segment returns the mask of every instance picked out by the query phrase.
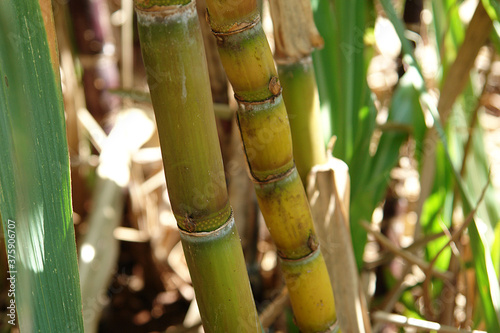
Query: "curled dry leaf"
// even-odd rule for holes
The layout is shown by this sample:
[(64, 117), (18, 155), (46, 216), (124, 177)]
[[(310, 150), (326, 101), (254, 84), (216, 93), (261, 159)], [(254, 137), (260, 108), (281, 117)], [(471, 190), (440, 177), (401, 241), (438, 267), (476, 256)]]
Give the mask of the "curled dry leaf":
[(347, 166), (343, 161), (329, 156), (327, 163), (313, 167), (308, 177), (308, 194), (315, 225), (324, 258), (327, 264), (335, 297), (335, 304), (337, 309), (337, 316), (342, 332), (371, 332), (367, 312), (366, 301), (362, 292), (354, 256), (349, 225), (349, 206), (350, 186), (349, 171)]
[(278, 62), (292, 63), (310, 55), (314, 48), (321, 48), (324, 42), (317, 30), (313, 19), (310, 0), (276, 0), (268, 2), (270, 3), (275, 33), (276, 52), (275, 57)]

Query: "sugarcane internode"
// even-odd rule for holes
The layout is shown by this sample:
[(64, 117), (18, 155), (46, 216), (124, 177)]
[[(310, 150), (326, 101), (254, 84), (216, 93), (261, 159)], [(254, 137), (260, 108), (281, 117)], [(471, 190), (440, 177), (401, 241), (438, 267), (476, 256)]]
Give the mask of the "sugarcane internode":
[(142, 0), (138, 1), (135, 1), (135, 4), (136, 10), (160, 12), (164, 10), (169, 6), (180, 6), (189, 4), (192, 0)]
[(309, 55), (293, 63), (280, 63), (278, 60), (278, 70), (283, 88), (283, 96), (287, 109), (292, 133), (293, 145), (293, 150), (296, 166), (303, 182), (305, 184), (309, 173), (313, 166), (326, 162), (326, 155), (321, 127), (319, 107), (319, 99), (312, 60), (311, 56)]
[(237, 118), (249, 166), (249, 170), (253, 180), (257, 182), (266, 182), (280, 177), (293, 169), (292, 143), (289, 128), (286, 110), (280, 93), (277, 97), (273, 95), (264, 101), (239, 101), (238, 117)]
[(219, 143), (217, 134), (204, 48), (194, 1), (156, 0), (135, 0), (142, 54), (147, 73), (153, 107), (155, 112), (170, 202), (180, 230), (182, 244), (196, 296), (205, 332), (262, 332), (251, 290), (240, 241), (229, 204)]
[(286, 109), (281, 94), (281, 86), (270, 49), (261, 25), (255, 0), (207, 0), (208, 11), (207, 17), (216, 38), (221, 60), (232, 85), (239, 105), (237, 117), (248, 165), (250, 176), (254, 183), (260, 208), (278, 251), (296, 322), (302, 332), (322, 332), (331, 329), (336, 317), (332, 290), (327, 269), (316, 238), (311, 214), (307, 198), (301, 181), (294, 164), (291, 133)]

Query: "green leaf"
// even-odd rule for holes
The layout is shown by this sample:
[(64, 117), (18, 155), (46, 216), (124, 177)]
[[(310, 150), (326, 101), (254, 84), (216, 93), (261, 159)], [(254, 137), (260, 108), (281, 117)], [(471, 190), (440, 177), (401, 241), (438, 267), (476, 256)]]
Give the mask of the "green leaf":
[[(479, 219), (475, 218), (468, 228), (470, 238), (470, 242), (474, 258), (474, 264), (476, 272), (477, 283), (484, 313), (484, 318), (489, 332), (500, 332), (500, 287), (498, 283), (488, 245), (480, 231), (485, 229), (484, 222)], [(410, 45), (404, 36), (404, 28), (402, 22), (398, 19), (393, 6), (390, 0), (381, 0), (381, 3), (388, 17), (394, 26), (402, 45), (405, 55), (406, 62), (417, 70), (419, 77), (415, 80), (414, 84), (420, 95), (420, 102), (428, 108), (434, 120), (434, 126), (443, 145), (446, 159), (456, 183), (463, 203), (463, 208), (465, 216), (471, 212), (473, 208), (472, 201), (464, 183), (458, 171), (454, 168), (454, 164), (449, 149), (446, 135), (440, 120), (439, 114), (435, 104), (427, 91), (424, 82), (422, 73), (416, 62)]]
[(484, 317), (489, 332), (500, 332), (500, 294), (499, 285), (490, 253), (491, 253), (483, 236), (480, 232), (482, 221), (475, 220), (472, 226), (468, 228), (474, 257), (474, 265), (476, 273), (477, 285), (482, 302)]
[[(371, 178), (370, 167), (372, 158), (369, 153), (369, 147), (375, 126), (376, 111), (366, 81), (366, 73), (368, 60), (366, 56), (370, 54), (364, 44), (365, 29), (368, 4), (363, 0), (333, 2), (328, 0), (313, 0), (312, 4), (316, 25), (325, 42), (324, 48), (314, 52), (313, 57), (320, 99), (325, 138), (326, 143), (334, 134), (337, 138), (333, 152), (334, 156), (346, 162), (349, 166), (351, 179), (356, 180), (357, 184), (363, 184), (362, 180)], [(351, 203), (351, 229), (356, 258), (359, 268), (362, 262), (362, 255), (366, 241), (366, 232), (359, 224), (360, 220), (370, 220), (372, 212), (376, 206), (372, 200), (363, 200), (352, 192), (350, 197), (356, 200)]]
[[(490, 177), (489, 162), (485, 149), (483, 130), (480, 126), (474, 127), (471, 150), (467, 160), (465, 181), (466, 179), (467, 188), (473, 197), (479, 197), (486, 183), (487, 184)], [(487, 187), (483, 202), (480, 205), (476, 214), (484, 221), (487, 228), (487, 235), (486, 239), (490, 245), (492, 245), (495, 226), (500, 220), (500, 207), (497, 202), (495, 190), (490, 182)]]
[(83, 332), (81, 300), (70, 192), (69, 160), (66, 138), (62, 96), (56, 59), (52, 59), (49, 47), (55, 41), (47, 35), (42, 15), (46, 16), (48, 24), (52, 23), (50, 1), (42, 1), (43, 12), (38, 1), (1, 1), (0, 6), (0, 111), (0, 159), (2, 163), (0, 170), (0, 208), (4, 233), (7, 239), (7, 252), (13, 256), (10, 267), (16, 279), (15, 297), (19, 325), (22, 332)]
[(323, 131), (325, 138), (325, 143), (328, 143), (333, 134), (334, 124), (335, 120), (332, 114), (332, 110), (338, 108), (339, 79), (336, 73), (335, 63), (338, 63), (339, 52), (337, 52), (338, 38), (335, 32), (335, 17), (329, 0), (312, 0), (312, 5), (316, 26), (324, 40), (324, 47), (320, 50), (316, 50), (312, 55), (314, 63), (315, 73), (320, 100), (321, 110), (321, 114), (323, 121)]
[(494, 267), (498, 278), (500, 278), (500, 223), (497, 223), (497, 224), (495, 228), (494, 239), (493, 244), (491, 250), (491, 254)]
[[(389, 123), (419, 127), (418, 133), (422, 132), (422, 126), (425, 130), (425, 123), (423, 119), (422, 112), (418, 98), (418, 93), (413, 85), (413, 78), (416, 74), (412, 68), (400, 79), (399, 84), (392, 98), (387, 121)], [(394, 130), (383, 132), (376, 152), (373, 161), (373, 165), (371, 169), (371, 174), (376, 175), (384, 175), (388, 176), (388, 174), (396, 164), (399, 158), (399, 149), (401, 145), (408, 137), (409, 132)]]
[[(443, 146), (439, 141), (436, 147), (435, 174), (432, 192), (426, 200), (423, 206), (420, 220), (424, 234), (428, 235), (442, 232), (444, 228), (449, 228), (451, 224), (454, 200), (454, 183), (451, 175), (452, 171), (447, 163)], [(426, 256), (429, 261), (433, 259), (436, 255), (448, 241), (444, 236), (428, 243), (425, 249)], [(449, 248), (440, 255), (435, 263), (435, 267), (443, 270), (447, 270), (450, 262), (451, 252)]]
[[(316, 25), (325, 42), (324, 48), (313, 53), (313, 57), (324, 121), (328, 120), (329, 128), (325, 128), (326, 142), (332, 135), (336, 135), (338, 139), (334, 148), (334, 156), (345, 161), (350, 166), (351, 160), (355, 152), (354, 147), (358, 125), (359, 113), (366, 104), (369, 91), (366, 81), (364, 50), (364, 34), (366, 19), (366, 2), (361, 0), (345, 1), (313, 0), (312, 5)], [(362, 135), (371, 137), (371, 133), (361, 133)]]
[(482, 3), (485, 9), (493, 23), (493, 30), (490, 39), (495, 48), (498, 54), (500, 48), (500, 24), (499, 20), (500, 16), (500, 3), (496, 0), (482, 0)]
[(442, 66), (441, 73), (441, 77), (446, 77), (449, 67), (455, 58), (460, 44), (463, 40), (465, 31), (459, 15), (457, 2), (454, 0), (447, 0), (443, 1), (432, 1), (431, 3), (433, 18), (432, 22), (434, 30), (435, 42), (438, 55), (444, 58), (439, 60)]
[[(367, 134), (363, 136), (360, 135), (355, 145), (356, 149), (356, 153), (351, 161), (350, 174), (352, 179), (351, 184), (351, 198), (355, 198), (360, 187), (371, 179), (371, 170), (373, 157), (370, 154), (370, 146), (372, 139), (372, 134), (376, 126), (376, 116), (377, 112), (374, 105), (372, 104), (363, 108), (360, 113), (360, 120), (359, 118), (360, 129), (364, 131)], [(375, 207), (372, 207), (371, 210), (372, 212)], [(371, 216), (371, 212), (368, 212), (369, 216)], [(353, 206), (351, 202), (351, 209)]]
[(498, 21), (500, 17), (500, 3), (496, 0), (482, 0), (483, 5), (485, 8), (492, 21)]
[[(403, 130), (389, 130), (383, 132), (374, 156), (370, 158), (367, 150), (363, 156), (368, 157), (361, 163), (354, 163), (351, 167), (351, 182), (352, 189), (351, 196), (351, 227), (356, 260), (359, 267), (362, 263), (363, 252), (366, 241), (366, 233), (359, 223), (361, 220), (370, 221), (374, 209), (383, 198), (390, 179), (390, 172), (398, 162), (400, 146), (406, 141), (410, 133)], [(412, 83), (412, 76), (416, 74), (410, 69), (401, 79), (399, 84), (394, 93), (389, 111), (388, 122), (412, 128), (418, 128), (417, 133), (422, 131), (421, 127), (426, 128), (418, 98), (418, 94)], [(360, 168), (366, 165), (370, 167), (362, 169)]]

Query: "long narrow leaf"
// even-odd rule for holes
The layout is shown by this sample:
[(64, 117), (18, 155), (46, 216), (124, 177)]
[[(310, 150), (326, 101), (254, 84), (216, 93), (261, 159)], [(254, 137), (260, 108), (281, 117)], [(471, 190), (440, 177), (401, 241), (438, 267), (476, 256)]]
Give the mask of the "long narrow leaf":
[(11, 277), (15, 277), (15, 297), (19, 326), (22, 332), (83, 332), (80, 290), (70, 193), (69, 161), (54, 31), (50, 1), (0, 1), (0, 8), (0, 114), (0, 207), (4, 231), (6, 238), (15, 240), (7, 246), (10, 262)]
[[(500, 288), (496, 276), (489, 248), (480, 231), (479, 225), (484, 222), (475, 219), (468, 228), (472, 250), (474, 255), (474, 262), (476, 271), (477, 283), (483, 307), (486, 324), (489, 332), (500, 332)], [(408, 41), (404, 36), (404, 28), (397, 16), (390, 0), (381, 0), (382, 5), (389, 18), (394, 26), (402, 44), (407, 63), (416, 68), (420, 76), (414, 83), (420, 94), (420, 100), (423, 105), (428, 108), (434, 120), (434, 125), (439, 137), (443, 144), (447, 161), (451, 168), (463, 202), (464, 210), (464, 214), (468, 214), (473, 209), (472, 201), (458, 172), (454, 167), (452, 159), (448, 150), (448, 146), (445, 132), (441, 124), (439, 113), (432, 99), (426, 89), (423, 78), (422, 73), (418, 67)]]
[[(366, 232), (360, 225), (360, 220), (370, 220), (373, 211), (379, 200), (366, 200), (356, 195), (358, 189), (364, 186), (364, 182), (373, 178), (374, 174), (371, 169), (372, 159), (369, 153), (369, 147), (375, 126), (376, 110), (373, 104), (366, 80), (366, 51), (364, 39), (368, 3), (361, 1), (347, 1), (313, 0), (312, 3), (316, 25), (325, 42), (324, 48), (313, 53), (313, 57), (319, 91), (324, 128), (323, 129), (328, 141), (333, 134), (337, 137), (333, 152), (334, 156), (346, 162), (349, 166), (353, 189), (351, 197), (351, 230), (356, 261), (361, 268), (364, 248), (366, 241)], [(384, 192), (387, 182), (382, 181), (377, 192)], [(394, 147), (395, 152), (399, 152), (399, 147)]]
[(336, 47), (338, 43), (338, 38), (336, 32), (334, 15), (329, 0), (312, 0), (312, 5), (315, 23), (325, 43), (322, 49), (313, 52), (313, 58), (316, 78), (320, 100), (321, 108), (321, 115), (323, 119), (323, 131), (325, 139), (325, 143), (328, 143), (333, 134), (334, 125), (335, 119), (330, 112), (339, 108), (338, 104), (339, 98), (339, 88), (338, 75), (335, 75), (336, 72), (335, 65), (338, 61), (339, 53)]
[(331, 132), (339, 138), (334, 148), (334, 156), (343, 160), (349, 165), (354, 152), (354, 145), (359, 113), (366, 101), (365, 97), (368, 91), (365, 77), (364, 40), (364, 34), (366, 10), (366, 4), (363, 0), (347, 1), (335, 1), (332, 6), (330, 1), (322, 0), (315, 0), (313, 4), (317, 28), (325, 41), (324, 49), (319, 51), (314, 55), (314, 59), (319, 82), (319, 91), (322, 104), (326, 102), (329, 107)]

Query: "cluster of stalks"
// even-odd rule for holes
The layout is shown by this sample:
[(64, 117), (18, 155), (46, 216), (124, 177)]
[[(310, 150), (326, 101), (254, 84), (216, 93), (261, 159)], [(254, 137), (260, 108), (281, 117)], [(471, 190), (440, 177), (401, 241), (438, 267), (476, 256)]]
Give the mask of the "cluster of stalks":
[[(261, 331), (249, 285), (242, 252), (228, 200), (219, 145), (217, 138), (204, 50), (193, 0), (136, 0), (141, 47), (157, 122), (170, 200), (180, 231), (184, 250), (192, 278), (205, 330), (211, 332)], [(335, 309), (332, 289), (324, 260), (320, 251), (307, 198), (299, 175), (294, 164), (291, 133), (286, 108), (281, 94), (282, 90), (269, 46), (261, 25), (256, 0), (217, 1), (207, 0), (207, 18), (216, 39), (220, 56), (239, 105), (238, 120), (251, 178), (254, 182), (259, 204), (269, 230), (277, 248), (296, 323), (302, 332), (321, 332), (331, 328), (335, 320)]]
[(135, 4), (138, 17), (139, 34), (144, 62), (148, 75), (148, 82), (157, 123), (170, 201), (180, 230), (182, 243), (196, 295), (204, 327), (206, 332), (261, 332), (261, 327), (256, 310), (245, 265), (243, 254), (228, 199), (222, 160), (217, 134), (204, 48), (194, 1), (184, 1), (185, 6), (178, 6), (180, 1), (164, 1), (160, 3), (138, 0)]

